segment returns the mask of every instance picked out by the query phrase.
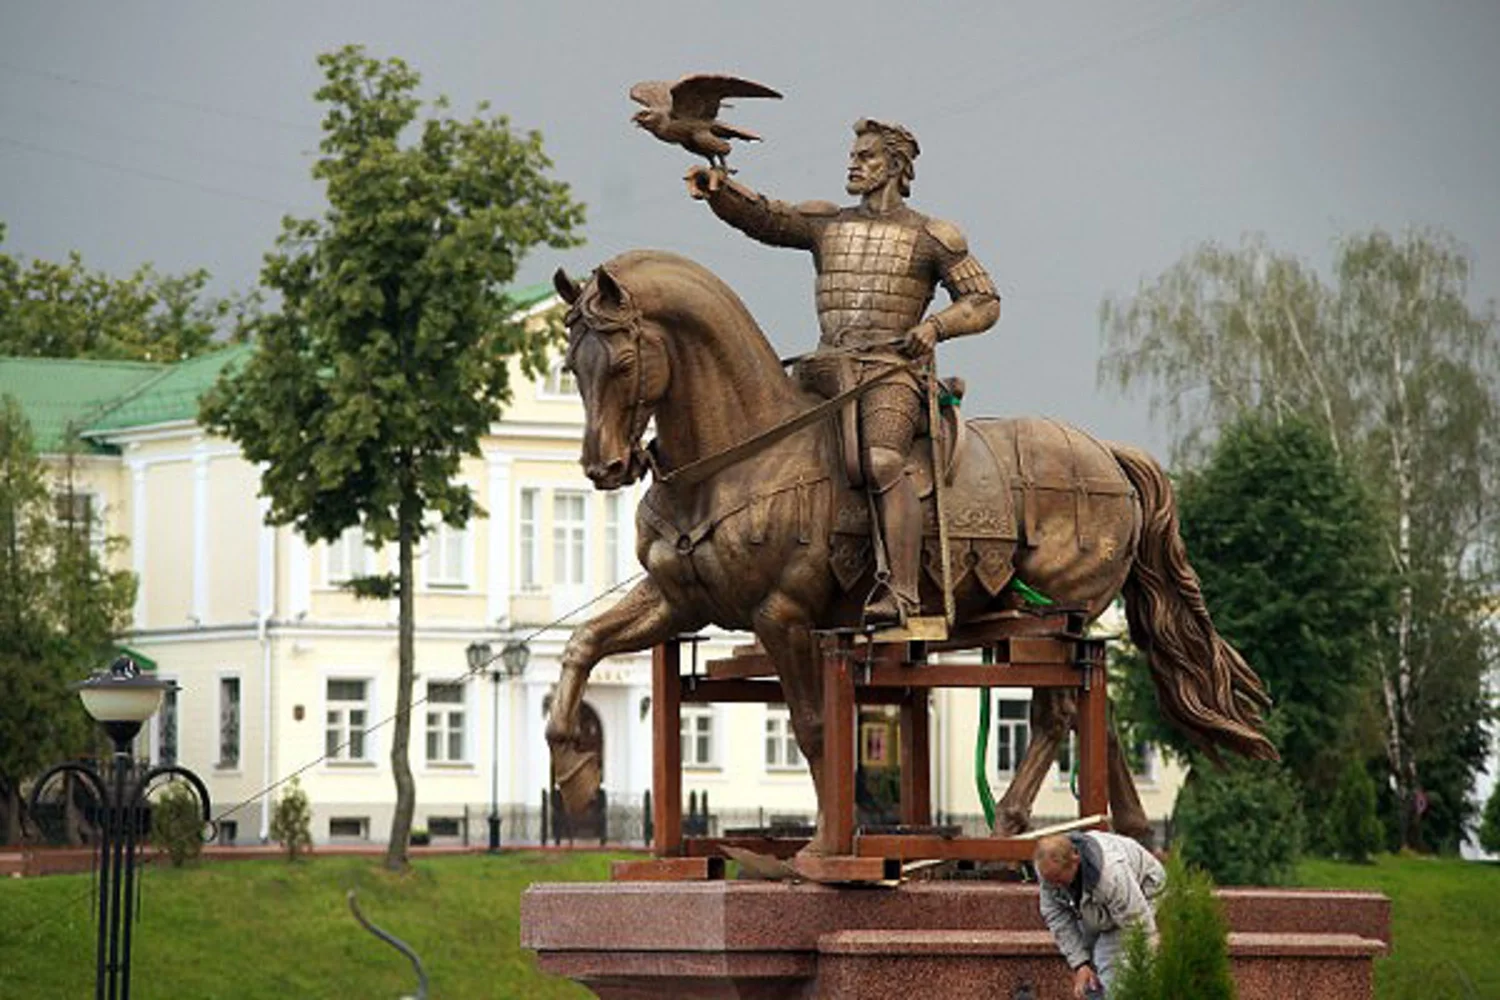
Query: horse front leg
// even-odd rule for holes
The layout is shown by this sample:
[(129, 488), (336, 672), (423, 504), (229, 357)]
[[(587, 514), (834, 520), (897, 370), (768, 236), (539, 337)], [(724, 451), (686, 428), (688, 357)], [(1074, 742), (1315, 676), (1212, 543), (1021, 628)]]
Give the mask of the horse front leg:
[(1031, 736), (1025, 757), (1004, 794), (998, 808), (996, 834), (1003, 836), (1016, 836), (1029, 830), (1034, 802), (1063, 742), (1071, 729), (1076, 711), (1076, 700), (1071, 692), (1054, 688), (1034, 689), (1030, 708)]
[(812, 619), (803, 604), (777, 591), (769, 596), (755, 612), (754, 631), (776, 669), (799, 748), (809, 767), (817, 799), (816, 835), (804, 851), (814, 854), (827, 854), (823, 788), (823, 677), (816, 639), (812, 632)]
[(551, 749), (553, 773), (568, 812), (581, 815), (593, 801), (599, 788), (601, 772), (597, 752), (579, 750), (577, 728), (580, 705), (590, 672), (601, 659), (614, 654), (641, 650), (655, 645), (684, 630), (680, 619), (650, 577), (630, 590), (617, 604), (574, 630), (562, 654), (559, 679), (546, 728), (546, 738)]

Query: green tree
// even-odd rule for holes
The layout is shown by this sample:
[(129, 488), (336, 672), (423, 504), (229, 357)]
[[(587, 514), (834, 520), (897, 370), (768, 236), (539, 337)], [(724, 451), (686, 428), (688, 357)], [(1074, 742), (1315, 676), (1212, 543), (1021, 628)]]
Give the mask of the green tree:
[(1282, 766), (1263, 762), (1240, 762), (1219, 766), (1200, 761), (1193, 766), (1176, 802), (1173, 820), (1174, 835), (1173, 850), (1189, 864), (1202, 869), (1223, 885), (1273, 885), (1290, 883), (1304, 840), (1305, 820), (1294, 786)]
[(1500, 782), (1497, 782), (1485, 805), (1478, 833), (1479, 844), (1486, 851), (1493, 854), (1500, 854)]
[(1492, 498), (1500, 486), (1500, 348), (1494, 308), (1470, 306), (1468, 254), (1445, 234), (1418, 232), (1397, 238), (1378, 230), (1342, 241), (1329, 284), (1300, 261), (1251, 241), (1236, 250), (1206, 244), (1126, 298), (1107, 300), (1101, 311), (1107, 350), (1100, 379), (1127, 391), (1144, 386), (1175, 428), (1179, 456), (1198, 455), (1215, 432), (1249, 410), (1280, 418), (1294, 413), (1313, 424), (1338, 456), (1369, 485), (1377, 506), (1389, 574), (1394, 578), (1395, 610), (1390, 628), (1370, 637), (1379, 658), (1378, 686), (1387, 769), (1396, 790), (1392, 809), (1402, 844), (1440, 846), (1456, 843), (1473, 813), (1466, 794), (1483, 753), (1486, 707), (1481, 680), (1496, 657), (1497, 641), (1477, 609), (1494, 582), (1500, 523)]
[[(1359, 751), (1361, 706), (1374, 706), (1378, 654), (1371, 633), (1386, 628), (1392, 611), (1391, 590), (1375, 512), (1366, 491), (1337, 459), (1329, 443), (1307, 423), (1291, 415), (1278, 421), (1251, 414), (1225, 427), (1202, 467), (1183, 476), (1177, 487), (1184, 537), (1219, 629), (1262, 677), (1275, 704), (1268, 721), (1305, 806), (1327, 802), (1338, 786), (1345, 759)], [(1186, 739), (1162, 723), (1146, 671), (1125, 669), (1117, 674), (1121, 716), (1136, 733), (1192, 759)]]
[(1190, 868), (1175, 854), (1168, 862), (1167, 886), (1157, 903), (1158, 940), (1154, 949), (1143, 926), (1137, 925), (1127, 931), (1122, 963), (1109, 994), (1110, 1000), (1232, 1000), (1237, 994), (1228, 951), (1228, 925), (1221, 905), (1213, 893), (1213, 881), (1203, 872)]
[(14, 398), (0, 397), (0, 692), (0, 804), (6, 843), (19, 840), (21, 784), (55, 762), (89, 750), (92, 728), (68, 684), (107, 662), (113, 639), (127, 627), (136, 587), (132, 574), (108, 570), (100, 558), (111, 543), (98, 544), (100, 523), (75, 486), (71, 458), (49, 471), (35, 452), (30, 427)]
[(538, 372), (546, 344), (516, 321), (504, 291), (525, 254), (536, 245), (572, 246), (584, 213), (563, 183), (550, 179), (539, 133), (515, 134), (504, 116), (489, 116), (487, 104), (469, 121), (440, 116), (419, 121), (418, 75), (399, 59), (375, 60), (355, 46), (318, 57), (326, 80), (315, 96), (328, 107), (314, 176), (325, 183), (330, 207), (322, 219), (289, 219), (262, 273), (262, 284), (276, 293), (281, 309), (262, 318), (258, 352), (205, 400), (203, 423), (238, 442), (249, 461), (267, 463), (262, 482), (274, 523), (292, 523), (308, 539), (330, 541), (357, 523), (370, 543), (397, 542), (397, 578), (362, 582), (363, 593), (399, 597), (397, 714), (390, 753), (397, 794), (386, 864), (405, 866), (415, 799), (408, 754), (413, 678), (413, 555), (433, 513), (456, 528), (480, 512), (470, 488), (454, 481), (464, 455), (479, 455), (479, 442), (508, 399), (507, 360), (519, 354), (527, 371)]
[(1334, 853), (1346, 860), (1356, 863), (1367, 863), (1373, 853), (1379, 850), (1384, 840), (1384, 831), (1377, 813), (1377, 799), (1375, 785), (1363, 763), (1354, 756), (1346, 762), (1344, 774), (1332, 800), (1326, 822), (1328, 842)]
[[(259, 307), (256, 295), (218, 298), (206, 294), (210, 274), (201, 268), (178, 275), (162, 274), (148, 263), (122, 279), (88, 268), (76, 251), (64, 261), (23, 260), (0, 252), (0, 355), (32, 357), (91, 358), (114, 360), (175, 361), (206, 353), (248, 336)], [(4, 241), (5, 227), (0, 223), (0, 244)]]
[(277, 800), (273, 809), (269, 832), (272, 839), (284, 847), (289, 861), (295, 861), (298, 855), (310, 849), (312, 845), (310, 826), (311, 812), (309, 800), (298, 779), (294, 777)]
[(151, 842), (166, 852), (173, 867), (181, 867), (189, 861), (197, 860), (202, 853), (204, 824), (201, 804), (195, 793), (185, 782), (173, 780), (153, 799), (151, 811)]

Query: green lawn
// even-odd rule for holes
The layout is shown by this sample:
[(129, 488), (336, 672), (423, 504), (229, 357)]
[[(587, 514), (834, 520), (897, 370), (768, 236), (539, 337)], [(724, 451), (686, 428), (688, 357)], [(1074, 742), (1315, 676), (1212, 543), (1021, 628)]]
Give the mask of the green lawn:
[[(291, 864), (275, 860), (211, 862), (178, 871), (153, 866), (146, 876), (143, 913), (136, 932), (134, 995), (142, 1000), (282, 1000), (289, 997), (361, 1000), (397, 997), (415, 985), (407, 962), (358, 927), (345, 906), (345, 890), (356, 887), (367, 916), (416, 947), (431, 973), (433, 1000), (583, 998), (590, 995), (576, 986), (540, 975), (517, 941), (520, 892), (533, 881), (602, 880), (610, 858), (606, 855), (517, 853), (494, 858), (478, 855), (419, 859), (412, 873), (397, 877), (383, 872), (375, 858), (327, 857)], [(1500, 998), (1500, 865), (1388, 855), (1369, 867), (1308, 860), (1298, 871), (1303, 885), (1377, 889), (1393, 897), (1394, 950), (1377, 964), (1378, 995), (1386, 1000)], [(84, 875), (0, 881), (0, 1000), (90, 996), (94, 974), (90, 879)]]
[[(283, 1000), (287, 998), (380, 999), (415, 991), (415, 979), (408, 961), (359, 927), (344, 902), (347, 888), (357, 888), (362, 910), (371, 920), (412, 945), (429, 970), (433, 1000), (584, 998), (590, 992), (536, 972), (531, 954), (518, 949), (519, 897), (531, 882), (597, 880), (607, 876), (608, 855), (517, 853), (494, 858), (480, 855), (419, 859), (410, 874), (396, 877), (381, 870), (376, 857), (318, 857), (292, 865), (276, 860), (217, 861), (177, 871), (153, 865), (147, 874), (133, 960), (132, 993), (141, 1000)], [(0, 880), (0, 999), (13, 1000), (93, 996), (94, 962), (89, 875)]]
[(1366, 866), (1308, 860), (1298, 868), (1301, 884), (1318, 887), (1375, 889), (1392, 897), (1392, 954), (1376, 962), (1377, 994), (1383, 1000), (1463, 1000), (1500, 997), (1500, 864), (1473, 863), (1450, 859), (1387, 855)]

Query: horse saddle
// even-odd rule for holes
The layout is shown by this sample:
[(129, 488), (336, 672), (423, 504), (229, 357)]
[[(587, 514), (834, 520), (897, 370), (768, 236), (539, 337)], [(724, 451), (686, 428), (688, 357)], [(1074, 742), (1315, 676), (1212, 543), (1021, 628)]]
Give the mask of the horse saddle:
[[(1012, 576), (1012, 558), (1017, 547), (1040, 545), (1044, 534), (1069, 533), (1079, 552), (1093, 548), (1093, 519), (1128, 501), (1133, 491), (1110, 450), (1091, 435), (1044, 417), (962, 420), (952, 434), (952, 458), (944, 461), (941, 438), (923, 437), (914, 443), (908, 466), (923, 502), (923, 564), (934, 585), (941, 587), (941, 561), (934, 476), (944, 475), (944, 510), (953, 584), (956, 589), (971, 573), (991, 597), (996, 596)], [(870, 538), (870, 508), (862, 490), (850, 489), (836, 492), (831, 560), (835, 576), (846, 591), (852, 590), (873, 567)], [(935, 446), (939, 455), (936, 473), (932, 457)]]

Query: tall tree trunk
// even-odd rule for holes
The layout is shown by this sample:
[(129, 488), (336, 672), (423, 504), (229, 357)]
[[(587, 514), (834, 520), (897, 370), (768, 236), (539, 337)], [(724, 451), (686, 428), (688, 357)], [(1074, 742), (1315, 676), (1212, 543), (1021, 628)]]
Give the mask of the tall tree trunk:
[(414, 550), (419, 526), (413, 488), (407, 487), (400, 506), (398, 549), (398, 670), (397, 713), (392, 740), (391, 763), (396, 789), (396, 802), (385, 861), (386, 868), (397, 871), (406, 869), (415, 804), (415, 788), (409, 762), (410, 726), (414, 684), (414, 601), (413, 570)]

